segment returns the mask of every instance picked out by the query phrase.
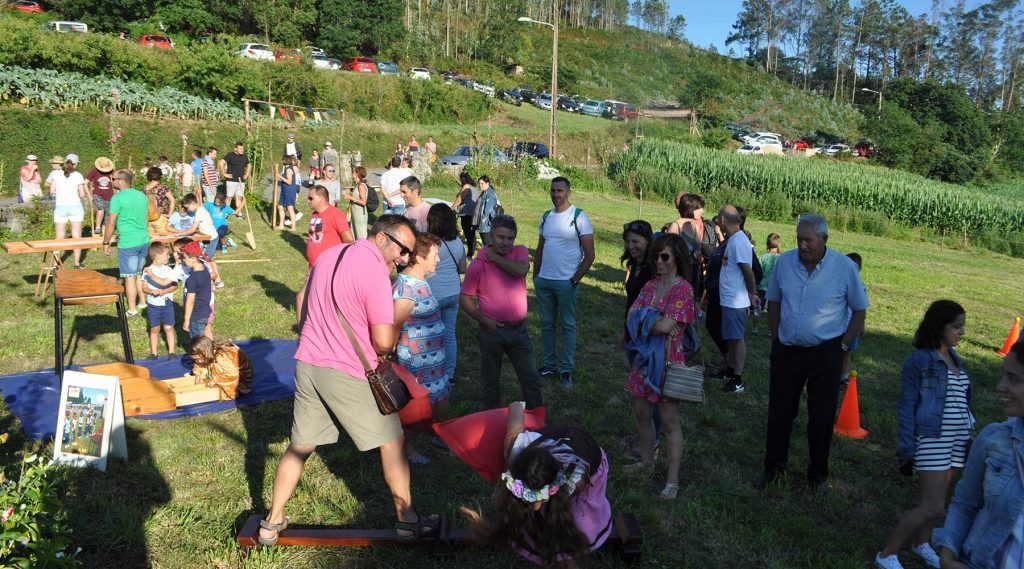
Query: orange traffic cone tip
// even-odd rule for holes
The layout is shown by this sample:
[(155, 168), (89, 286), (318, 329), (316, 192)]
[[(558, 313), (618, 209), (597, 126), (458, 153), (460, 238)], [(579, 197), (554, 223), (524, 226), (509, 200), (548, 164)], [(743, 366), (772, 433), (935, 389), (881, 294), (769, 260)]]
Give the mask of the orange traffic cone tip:
[(1001, 356), (1006, 356), (1012, 347), (1018, 340), (1020, 336), (1020, 327), (1021, 319), (1020, 317), (1016, 317), (1005, 341), (1001, 349), (997, 353)]
[(868, 430), (862, 428), (860, 423), (858, 393), (857, 388), (857, 379), (858, 375), (856, 371), (851, 371), (848, 385), (838, 420), (834, 428), (834, 433), (844, 436), (856, 439), (863, 439), (869, 434)]

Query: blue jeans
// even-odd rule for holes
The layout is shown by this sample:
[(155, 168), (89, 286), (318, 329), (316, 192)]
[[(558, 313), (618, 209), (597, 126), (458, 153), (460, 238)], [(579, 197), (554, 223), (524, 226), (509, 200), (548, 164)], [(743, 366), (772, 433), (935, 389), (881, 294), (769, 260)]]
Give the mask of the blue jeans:
[(204, 318), (200, 319), (194, 319), (190, 320), (188, 329), (190, 340), (204, 335), (206, 327), (208, 323), (208, 318)]
[(397, 204), (393, 206), (384, 206), (384, 214), (403, 215), (406, 208), (406, 204)]
[[(541, 330), (543, 351), (543, 367), (548, 369), (564, 373), (573, 371), (576, 345), (576, 306), (579, 286), (574, 286), (570, 280), (553, 280), (537, 277), (534, 280), (535, 291), (540, 307)], [(562, 359), (560, 368), (557, 359), (556, 316), (561, 324)]]
[(457, 347), (456, 326), (459, 310), (459, 294), (441, 299), (438, 302), (445, 327), (444, 347), (445, 351), (445, 372), (449, 379), (453, 381), (457, 358)]
[(118, 255), (119, 273), (122, 278), (132, 277), (140, 275), (143, 271), (150, 243), (149, 242), (133, 247), (118, 248)]
[(207, 256), (211, 259), (213, 259), (216, 252), (217, 252), (218, 248), (219, 238), (215, 238), (208, 241), (205, 246), (205, 252)]

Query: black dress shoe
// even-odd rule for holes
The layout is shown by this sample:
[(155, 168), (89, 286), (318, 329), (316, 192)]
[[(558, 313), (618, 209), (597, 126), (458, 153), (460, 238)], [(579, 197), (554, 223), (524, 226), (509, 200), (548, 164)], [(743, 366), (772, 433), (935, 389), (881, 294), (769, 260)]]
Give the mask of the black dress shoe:
[(765, 469), (760, 476), (753, 483), (753, 487), (758, 490), (764, 490), (778, 480), (778, 478), (786, 471), (777, 469)]

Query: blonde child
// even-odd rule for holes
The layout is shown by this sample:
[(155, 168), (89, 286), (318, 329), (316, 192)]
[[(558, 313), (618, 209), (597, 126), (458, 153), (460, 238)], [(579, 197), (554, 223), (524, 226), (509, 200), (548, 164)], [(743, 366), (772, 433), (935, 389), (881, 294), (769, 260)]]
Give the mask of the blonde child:
[(169, 359), (175, 356), (176, 339), (173, 294), (178, 287), (178, 281), (183, 278), (180, 268), (169, 266), (170, 247), (161, 241), (150, 244), (147, 257), (147, 265), (143, 272), (142, 291), (146, 294), (147, 310), (147, 318), (150, 328), (150, 359), (158, 357), (159, 334), (162, 327), (165, 334)]

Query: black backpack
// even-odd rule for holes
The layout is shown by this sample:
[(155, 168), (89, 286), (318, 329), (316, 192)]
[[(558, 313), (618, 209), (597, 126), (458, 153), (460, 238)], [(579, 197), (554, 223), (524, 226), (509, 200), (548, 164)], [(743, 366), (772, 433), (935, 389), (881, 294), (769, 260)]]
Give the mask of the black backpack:
[(366, 206), (365, 206), (368, 213), (374, 213), (379, 208), (380, 202), (379, 196), (372, 186), (367, 185)]

